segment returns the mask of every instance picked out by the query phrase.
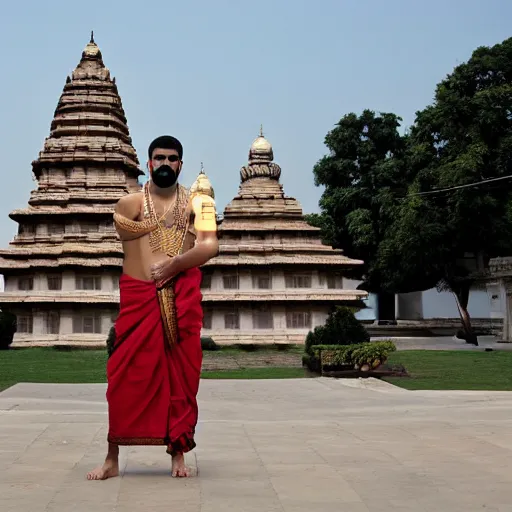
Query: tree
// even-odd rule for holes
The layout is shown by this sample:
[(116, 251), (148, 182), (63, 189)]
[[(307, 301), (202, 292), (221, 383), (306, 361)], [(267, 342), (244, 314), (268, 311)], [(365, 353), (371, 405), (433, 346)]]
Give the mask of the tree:
[(403, 197), (406, 193), (411, 177), (404, 158), (407, 146), (407, 137), (399, 134), (401, 118), (391, 113), (376, 114), (365, 109), (359, 117), (354, 113), (346, 114), (325, 138), (325, 143), (330, 152), (314, 166), (315, 186), (326, 186), (320, 201), (321, 214), (307, 215), (306, 220), (311, 224), (321, 228), (324, 242), (336, 248), (341, 248), (352, 258), (364, 260), (364, 264), (347, 271), (348, 277), (364, 281), (362, 288), (377, 293), (382, 291), (380, 269), (376, 260), (380, 244), (384, 238), (398, 208), (397, 197)]
[(450, 290), (455, 296), (467, 342), (477, 344), (468, 311), (469, 292), (472, 285), (483, 273), (491, 257), (512, 254), (512, 197), (509, 177), (512, 173), (512, 38), (491, 48), (483, 47), (477, 49), (467, 63), (460, 65), (437, 86), (434, 104), (417, 113), (415, 124), (410, 133), (408, 159), (414, 179), (407, 198), (402, 202), (396, 221), (389, 230), (389, 235), (379, 248), (379, 260), (383, 277), (383, 286), (402, 291), (425, 289), (435, 285), (440, 289)]

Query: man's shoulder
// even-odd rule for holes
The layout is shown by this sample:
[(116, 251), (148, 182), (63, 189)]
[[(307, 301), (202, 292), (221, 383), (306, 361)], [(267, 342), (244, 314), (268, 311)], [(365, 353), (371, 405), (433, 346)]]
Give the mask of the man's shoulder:
[(131, 192), (121, 197), (118, 201), (116, 205), (116, 210), (118, 213), (123, 212), (127, 212), (137, 210), (137, 212), (140, 208), (143, 197), (140, 190), (135, 192)]
[(131, 192), (123, 196), (118, 200), (118, 204), (123, 205), (128, 205), (139, 204), (142, 199), (142, 191), (134, 191), (136, 192)]

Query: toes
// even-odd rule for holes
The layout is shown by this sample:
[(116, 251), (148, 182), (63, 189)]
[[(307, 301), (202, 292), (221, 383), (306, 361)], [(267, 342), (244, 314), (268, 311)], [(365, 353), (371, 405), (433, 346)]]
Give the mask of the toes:
[(102, 479), (102, 475), (97, 473), (90, 473), (88, 474), (87, 475), (87, 480), (100, 480)]
[(185, 469), (177, 469), (172, 471), (172, 477), (179, 478), (188, 477), (189, 475), (187, 470)]

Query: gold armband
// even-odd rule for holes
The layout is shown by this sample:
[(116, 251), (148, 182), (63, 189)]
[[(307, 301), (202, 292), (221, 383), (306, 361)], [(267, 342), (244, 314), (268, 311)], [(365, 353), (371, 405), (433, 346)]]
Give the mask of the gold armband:
[(216, 231), (217, 229), (215, 201), (210, 197), (202, 194), (200, 195), (196, 195), (192, 200), (192, 207), (194, 214), (194, 227), (196, 231), (209, 232)]
[(216, 207), (214, 199), (214, 191), (212, 186), (202, 167), (201, 171), (190, 190), (190, 194), (192, 209), (194, 213), (194, 227), (196, 231), (209, 232), (217, 231), (216, 212)]

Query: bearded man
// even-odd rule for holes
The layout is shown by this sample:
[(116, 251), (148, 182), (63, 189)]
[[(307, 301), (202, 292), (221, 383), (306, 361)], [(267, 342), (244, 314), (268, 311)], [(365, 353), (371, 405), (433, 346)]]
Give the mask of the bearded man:
[(213, 191), (206, 177), (202, 172), (189, 191), (177, 183), (183, 164), (183, 147), (175, 137), (162, 136), (152, 141), (148, 151), (150, 179), (140, 192), (127, 195), (120, 199), (115, 208), (114, 223), (122, 242), (124, 255), (123, 272), (120, 281), (120, 312), (115, 324), (115, 343), (107, 364), (107, 397), (109, 416), (108, 451), (105, 462), (87, 475), (88, 480), (102, 480), (119, 475), (119, 445), (164, 445), (172, 458), (172, 477), (186, 477), (190, 475), (183, 455), (196, 446), (194, 435), (198, 417), (197, 395), (199, 387), (202, 358), (200, 335), (203, 315), (201, 305), (201, 273), (199, 267), (218, 254), (217, 226)]

